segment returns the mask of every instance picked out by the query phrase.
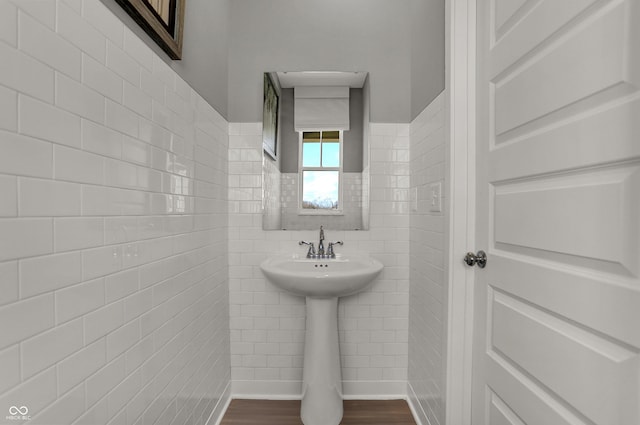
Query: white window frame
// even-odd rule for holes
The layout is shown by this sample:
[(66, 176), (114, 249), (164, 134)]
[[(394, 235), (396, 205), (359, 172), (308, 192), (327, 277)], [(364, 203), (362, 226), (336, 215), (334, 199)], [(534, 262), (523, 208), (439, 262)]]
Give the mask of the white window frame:
[[(343, 157), (343, 144), (344, 146), (343, 130), (306, 130), (298, 132), (299, 138), (298, 176), (298, 215), (329, 215), (334, 216), (344, 215), (343, 208), (343, 168), (344, 164)], [(327, 209), (305, 209), (302, 207), (303, 197), (303, 171), (339, 171), (338, 184), (339, 188), (338, 193), (338, 208), (329, 210)], [(339, 135), (340, 167), (303, 167), (303, 133), (318, 131), (321, 133), (321, 144), (322, 142), (322, 133), (330, 131), (338, 131)], [(321, 154), (322, 156), (322, 147)]]

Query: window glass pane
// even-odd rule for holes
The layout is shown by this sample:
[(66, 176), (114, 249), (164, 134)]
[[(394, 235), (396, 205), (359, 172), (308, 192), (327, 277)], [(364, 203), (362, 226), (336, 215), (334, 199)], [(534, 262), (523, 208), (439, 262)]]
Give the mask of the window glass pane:
[(322, 147), (322, 167), (340, 167), (340, 143), (329, 143), (323, 142)]
[(321, 132), (303, 132), (303, 167), (321, 167), (321, 153), (320, 142)]
[(303, 196), (302, 208), (307, 209), (327, 209), (329, 210), (338, 208), (339, 182), (339, 171), (303, 171)]
[(321, 147), (320, 143), (307, 142), (303, 142), (303, 156), (302, 160), (303, 164), (303, 167), (319, 167), (321, 164), (320, 158), (321, 152)]

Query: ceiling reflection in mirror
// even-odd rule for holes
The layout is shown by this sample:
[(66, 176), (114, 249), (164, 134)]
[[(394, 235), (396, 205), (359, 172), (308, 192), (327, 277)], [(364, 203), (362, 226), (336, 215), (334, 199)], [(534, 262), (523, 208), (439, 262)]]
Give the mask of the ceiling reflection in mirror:
[(262, 188), (263, 230), (311, 230), (323, 225), (325, 229), (342, 230), (367, 230), (369, 226), (369, 82), (367, 72), (305, 71), (264, 73), (263, 112), (263, 171)]

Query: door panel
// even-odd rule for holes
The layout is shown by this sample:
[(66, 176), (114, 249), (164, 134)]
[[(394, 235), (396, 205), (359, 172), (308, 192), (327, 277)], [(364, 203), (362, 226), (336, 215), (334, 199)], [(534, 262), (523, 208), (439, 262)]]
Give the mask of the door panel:
[(517, 416), (495, 393), (491, 392), (489, 395), (489, 423), (496, 425), (525, 425)]
[[(618, 166), (610, 169), (567, 174), (545, 178), (536, 178), (509, 184), (494, 185), (494, 243), (514, 245), (554, 253), (559, 253), (612, 263), (618, 267), (618, 272), (623, 275), (638, 274), (638, 261), (640, 250), (638, 234), (634, 229), (638, 221), (638, 215), (632, 216), (631, 212), (640, 210), (640, 170), (639, 166), (625, 167)], [(509, 251), (509, 247), (503, 246), (502, 250)]]
[[(486, 394), (499, 394), (505, 405), (526, 425), (592, 425), (588, 420), (558, 398), (550, 396), (547, 390), (511, 364), (493, 353), (489, 353), (487, 366), (487, 373), (491, 378), (491, 386), (486, 387)], [(492, 421), (484, 420), (484, 412), (478, 413), (476, 405), (472, 424), (489, 424), (494, 425)]]
[[(493, 151), (489, 159), (488, 176), (489, 181), (497, 182), (541, 174), (548, 174), (594, 166), (598, 164), (621, 162), (627, 159), (640, 156), (640, 144), (637, 139), (640, 134), (640, 97), (635, 94), (628, 98), (617, 99), (600, 107), (577, 114), (560, 125), (548, 127), (522, 137)], [(605, 143), (614, 139), (616, 143)]]
[(606, 273), (593, 273), (581, 264), (573, 265), (568, 261), (531, 260), (528, 255), (509, 255), (505, 253), (498, 253), (490, 258), (491, 266), (486, 269), (486, 280), (491, 282), (491, 287), (506, 293), (515, 294), (542, 309), (554, 312), (572, 322), (578, 323), (598, 334), (606, 335), (629, 346), (640, 347), (640, 333), (637, 326), (640, 322), (640, 293), (637, 288), (628, 286), (623, 281), (612, 278), (610, 285), (602, 285), (602, 280)]
[[(551, 35), (557, 32), (561, 33), (569, 22), (590, 16), (588, 12), (589, 8), (599, 0), (565, 0), (561, 2), (554, 0), (529, 0), (523, 7), (513, 10), (508, 22), (498, 29), (495, 34), (490, 34), (491, 56), (490, 70), (489, 74), (491, 79), (495, 79), (497, 74), (518, 61), (528, 57), (521, 54), (527, 52), (531, 53), (542, 49), (546, 46), (545, 41), (552, 41)], [(512, 3), (512, 0), (503, 0), (499, 3)], [(500, 12), (499, 7), (496, 13)], [(497, 15), (495, 19), (500, 19)]]
[[(629, 84), (625, 81), (626, 73), (625, 62), (629, 52), (624, 46), (625, 30), (623, 25), (625, 9), (622, 4), (566, 36), (561, 37), (541, 51), (533, 55), (528, 55), (522, 66), (503, 72), (499, 70), (501, 78), (492, 78), (492, 84), (496, 85), (492, 91), (495, 95), (495, 137), (504, 143), (505, 137), (500, 138), (504, 133), (525, 124), (532, 125), (532, 121), (620, 84)], [(535, 93), (530, 92), (535, 87)]]
[(489, 259), (486, 269), (476, 270), (473, 397), (473, 423), (480, 425), (527, 424), (640, 425), (640, 163), (640, 96), (638, 78), (640, 47), (636, 20), (640, 3), (635, 0), (548, 0), (511, 2), (496, 0), (478, 3), (477, 230), (475, 250), (485, 249)]
[[(503, 33), (508, 22), (514, 18), (514, 13), (522, 9), (522, 7), (528, 0), (495, 0), (495, 30), (496, 34)], [(533, 2), (532, 0), (528, 1)]]
[[(551, 392), (567, 402), (597, 424), (630, 424), (633, 418), (619, 416), (629, 410), (630, 403), (637, 392), (635, 379), (639, 362), (637, 353), (583, 329), (561, 318), (502, 293), (494, 292), (491, 309), (493, 314), (491, 322), (491, 350), (511, 363)], [(611, 402), (603, 403), (608, 398)]]

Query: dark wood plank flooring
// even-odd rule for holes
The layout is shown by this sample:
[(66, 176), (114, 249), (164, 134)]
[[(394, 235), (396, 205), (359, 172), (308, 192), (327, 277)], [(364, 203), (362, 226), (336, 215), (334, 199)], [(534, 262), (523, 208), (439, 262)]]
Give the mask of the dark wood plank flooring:
[[(299, 415), (301, 402), (297, 400), (254, 400), (236, 399), (231, 402), (220, 425), (303, 425)], [(344, 400), (344, 414), (340, 425), (416, 425), (406, 400)]]

